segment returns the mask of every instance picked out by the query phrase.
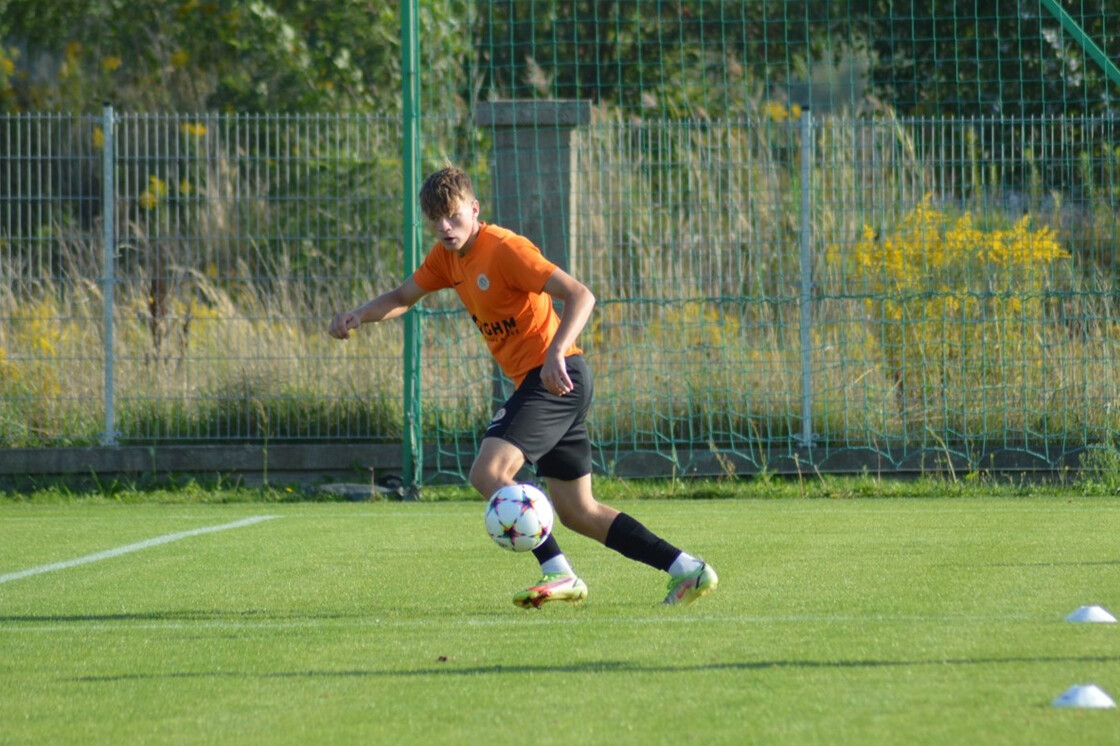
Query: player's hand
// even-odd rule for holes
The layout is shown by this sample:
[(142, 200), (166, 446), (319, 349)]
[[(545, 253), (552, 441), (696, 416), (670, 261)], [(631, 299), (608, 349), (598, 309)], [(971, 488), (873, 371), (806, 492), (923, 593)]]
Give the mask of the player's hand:
[(541, 370), (541, 380), (546, 389), (555, 395), (562, 396), (572, 391), (574, 386), (568, 374), (564, 358), (560, 356), (555, 358), (551, 357), (547, 358)]
[(329, 332), (332, 337), (343, 340), (349, 339), (351, 330), (357, 329), (361, 324), (361, 320), (355, 312), (351, 311), (338, 313), (333, 319), (329, 328)]

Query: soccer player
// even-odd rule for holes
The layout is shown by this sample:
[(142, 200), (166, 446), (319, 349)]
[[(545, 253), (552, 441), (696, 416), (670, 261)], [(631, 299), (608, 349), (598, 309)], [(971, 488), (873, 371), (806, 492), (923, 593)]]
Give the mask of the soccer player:
[[(712, 566), (661, 539), (632, 517), (597, 501), (593, 495), (591, 447), (585, 419), (593, 396), (592, 375), (576, 340), (591, 315), (596, 299), (587, 287), (545, 258), (528, 238), (480, 220), (480, 206), (467, 173), (451, 166), (429, 175), (419, 192), (420, 207), (436, 240), (420, 267), (398, 287), (332, 319), (328, 332), (343, 341), (360, 325), (399, 317), (426, 295), (446, 287), (456, 291), (503, 372), (516, 384), (516, 390), (494, 416), (484, 435), (469, 476), (471, 485), (485, 497), (512, 483), (520, 469), (529, 462), (545, 480), (556, 513), (563, 525), (624, 555), (670, 574), (665, 604), (686, 604), (715, 589), (719, 580)], [(550, 601), (580, 602), (587, 596), (587, 587), (573, 569), (553, 534), (533, 552), (541, 567), (541, 581), (514, 595), (513, 602), (522, 608), (538, 607)], [(552, 299), (562, 302), (562, 312), (557, 314)]]

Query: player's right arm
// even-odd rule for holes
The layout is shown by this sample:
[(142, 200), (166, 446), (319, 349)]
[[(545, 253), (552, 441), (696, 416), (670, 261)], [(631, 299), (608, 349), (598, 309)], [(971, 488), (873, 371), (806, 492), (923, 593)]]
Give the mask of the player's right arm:
[(332, 320), (328, 331), (332, 337), (344, 340), (350, 338), (350, 332), (364, 323), (373, 323), (394, 318), (403, 314), (428, 293), (417, 284), (413, 276), (409, 276), (400, 286), (383, 294), (352, 310), (338, 313)]

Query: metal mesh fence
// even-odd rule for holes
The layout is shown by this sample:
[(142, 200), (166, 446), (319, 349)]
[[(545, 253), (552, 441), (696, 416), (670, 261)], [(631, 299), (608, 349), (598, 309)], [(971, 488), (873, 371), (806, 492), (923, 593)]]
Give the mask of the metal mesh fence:
[[(1113, 250), (1117, 240), (1115, 122), (1104, 118), (896, 119), (791, 116), (713, 122), (647, 121), (638, 125), (596, 115), (571, 131), (571, 188), (566, 197), (545, 186), (520, 219), (509, 215), (509, 190), (532, 192), (533, 173), (494, 167), (495, 151), (482, 148), (467, 166), (479, 174), (484, 216), (505, 209), (512, 222), (536, 225), (533, 212), (568, 211), (561, 233), (539, 242), (598, 294), (598, 310), (582, 339), (598, 378), (593, 428), (599, 469), (627, 475), (669, 469), (683, 474), (758, 470), (795, 457), (838, 468), (852, 452), (890, 469), (934, 454), (976, 466), (1010, 451), (1051, 466), (1091, 444), (1111, 443), (1116, 427), (1118, 331)], [(366, 328), (345, 344), (324, 334), (330, 316), (402, 280), (396, 122), (368, 117), (119, 115), (107, 145), (104, 118), (33, 115), (0, 119), (0, 139), (19, 155), (4, 159), (0, 315), (0, 420), (5, 445), (367, 440), (393, 443), (402, 437), (401, 330), (394, 322)], [(508, 392), (452, 293), (423, 303), (420, 375), (427, 468), (460, 477), (496, 400)], [(547, 153), (527, 153), (544, 169)]]
[[(367, 117), (128, 115), (100, 118), (27, 115), (0, 119), (0, 137), (11, 145), (0, 178), (6, 207), (0, 251), (4, 281), (0, 423), (7, 444), (199, 441), (254, 439), (395, 438), (400, 436), (399, 329), (378, 329), (378, 343), (335, 348), (322, 336), (323, 318), (358, 294), (380, 292), (401, 279), (399, 180), (391, 176), (399, 167), (397, 122)], [(113, 295), (111, 317), (102, 314), (108, 291)], [(102, 171), (105, 148), (112, 148), (110, 165)]]
[(505, 0), (475, 3), (476, 86), (483, 97), (588, 99), (640, 117), (700, 120), (750, 115), (761, 106), (798, 106), (843, 113), (889, 110), (904, 116), (1015, 116), (1113, 114), (1120, 73), (1117, 69), (1120, 5), (1116, 0), (1071, 1), (897, 2), (890, 0), (784, 2), (696, 0), (625, 0), (613, 3), (565, 2), (558, 0)]
[(524, 233), (595, 292), (600, 304), (582, 338), (598, 382), (592, 425), (597, 469), (618, 475), (732, 473), (776, 468), (887, 469), (938, 462), (973, 468), (1063, 465), (1091, 446), (1112, 446), (1116, 432), (1118, 170), (1115, 55), (1120, 3), (867, 3), (575, 2), (506, 0), (419, 9), (418, 28), (459, 28), (456, 44), (428, 46), (402, 23), (400, 44), (419, 61), (418, 96), (404, 95), (403, 114), (24, 114), (0, 116), (0, 440), (4, 446), (365, 441), (420, 448), (428, 478), (461, 479), (495, 403), (509, 392), (453, 294), (430, 296), (417, 311), (419, 345), (396, 322), (367, 327), (345, 344), (327, 338), (329, 317), (398, 284), (409, 271), (410, 144), (425, 172), (453, 160), (475, 178), (484, 218)]

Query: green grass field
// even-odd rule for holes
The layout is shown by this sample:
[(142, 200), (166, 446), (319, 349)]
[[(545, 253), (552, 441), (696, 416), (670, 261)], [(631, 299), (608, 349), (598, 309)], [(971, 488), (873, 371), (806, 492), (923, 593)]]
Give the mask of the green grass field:
[[(626, 744), (1115, 743), (1120, 736), (1120, 711), (1051, 707), (1052, 700), (1073, 684), (1093, 683), (1120, 698), (1120, 624), (1070, 624), (1064, 617), (1080, 605), (1099, 604), (1120, 613), (1120, 497), (939, 499), (620, 500), (615, 503), (672, 541), (708, 558), (722, 575), (718, 592), (688, 608), (662, 607), (663, 576), (560, 528), (557, 535), (591, 590), (583, 606), (521, 611), (510, 602), (510, 593), (537, 576), (533, 559), (496, 549), (484, 534), (480, 502), (233, 504), (123, 504), (108, 500), (0, 501), (0, 744), (348, 744), (517, 743)], [(256, 515), (271, 517), (252, 524), (228, 525)], [(215, 526), (224, 530), (174, 536)]]

